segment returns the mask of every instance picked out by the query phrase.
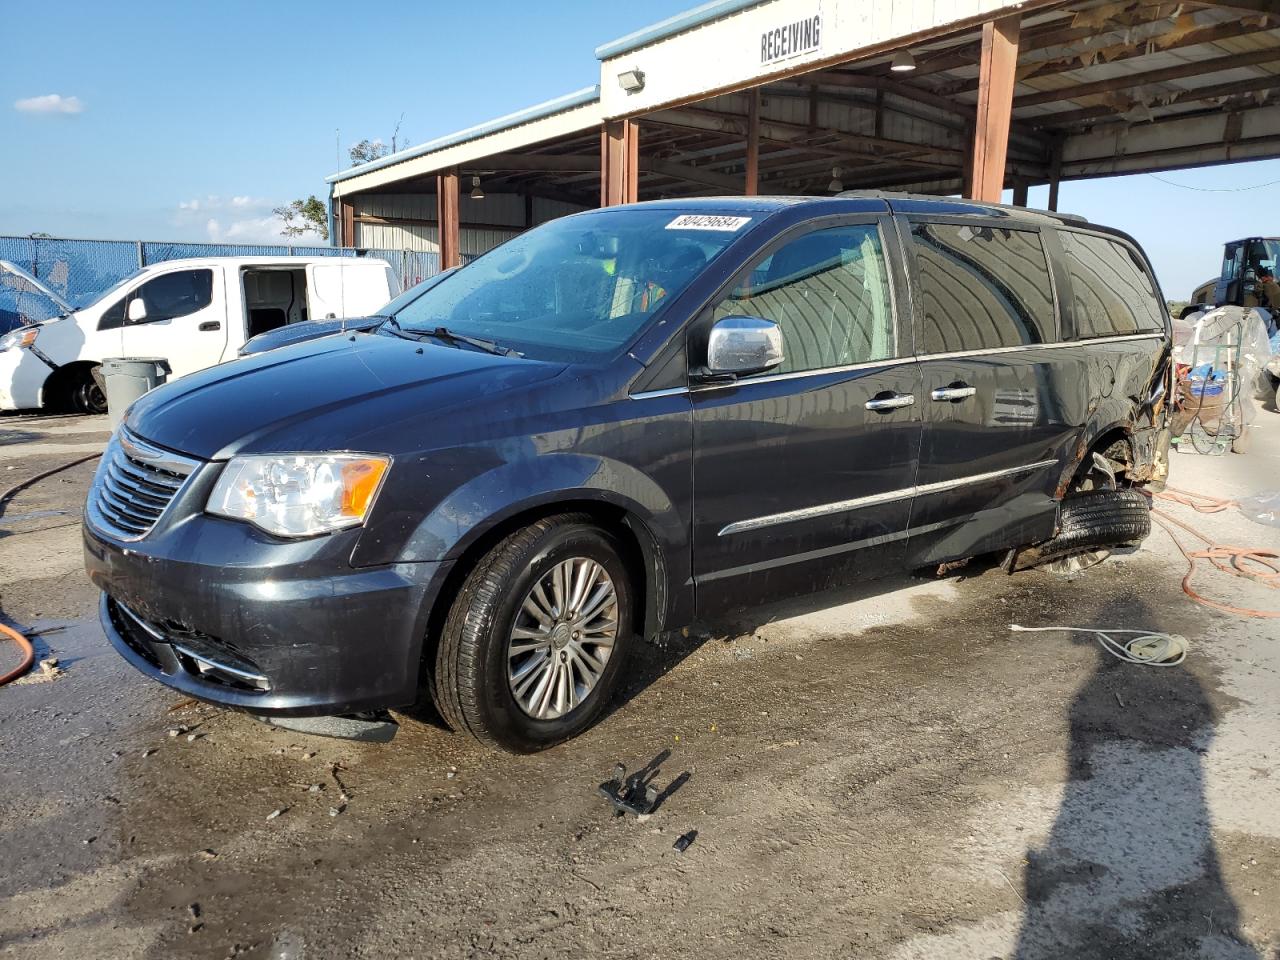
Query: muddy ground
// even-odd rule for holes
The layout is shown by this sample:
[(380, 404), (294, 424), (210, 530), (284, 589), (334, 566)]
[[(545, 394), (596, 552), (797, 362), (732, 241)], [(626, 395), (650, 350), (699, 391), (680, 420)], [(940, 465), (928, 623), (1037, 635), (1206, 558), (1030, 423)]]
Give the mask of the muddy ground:
[[(191, 703), (134, 673), (108, 647), (94, 619), (96, 596), (81, 572), (77, 515), (94, 465), (90, 462), (22, 491), (0, 517), (0, 617), (32, 633), (65, 674), (0, 688), (0, 957), (615, 957), (1276, 958), (1280, 945), (1280, 626), (1193, 606), (1178, 587), (1186, 562), (1161, 530), (1139, 550), (1069, 579), (1039, 571), (1010, 576), (980, 565), (938, 581), (902, 577), (756, 613), (643, 648), (615, 710), (583, 738), (531, 758), (493, 754), (441, 728), (426, 708), (406, 717), (392, 745), (355, 744), (278, 731), (246, 717)], [(0, 418), (0, 487), (101, 447), (106, 427), (101, 418)], [(1229, 497), (1280, 487), (1280, 415), (1263, 411), (1249, 456), (1174, 456), (1174, 484)], [(1165, 670), (1122, 665), (1085, 638), (1009, 632), (1010, 623), (1143, 627), (1186, 634), (1192, 644), (1186, 664)], [(619, 760), (633, 770), (655, 762), (659, 787), (681, 780), (647, 821), (615, 818), (595, 790)], [(1230, 512), (1202, 517), (1168, 507), (1219, 541), (1280, 549), (1280, 532)], [(1233, 602), (1280, 609), (1280, 595), (1206, 572), (1196, 586)], [(13, 661), (13, 648), (0, 643), (0, 670)], [(672, 843), (697, 831), (684, 854)]]

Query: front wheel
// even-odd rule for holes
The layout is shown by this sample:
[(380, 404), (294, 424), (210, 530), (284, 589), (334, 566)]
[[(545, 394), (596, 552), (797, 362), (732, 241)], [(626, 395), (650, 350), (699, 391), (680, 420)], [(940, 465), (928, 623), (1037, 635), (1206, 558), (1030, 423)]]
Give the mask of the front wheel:
[(616, 683), (632, 632), (633, 590), (620, 542), (585, 515), (569, 514), (542, 519), (505, 538), (485, 555), (467, 577), (449, 612), (438, 646), (432, 692), (441, 715), (454, 730), (467, 731), (481, 741), (514, 752), (534, 752), (575, 736), (591, 726), (606, 706)]
[(108, 407), (105, 393), (90, 373), (77, 384), (73, 392), (73, 404), (78, 411), (82, 413), (99, 415), (107, 413)]

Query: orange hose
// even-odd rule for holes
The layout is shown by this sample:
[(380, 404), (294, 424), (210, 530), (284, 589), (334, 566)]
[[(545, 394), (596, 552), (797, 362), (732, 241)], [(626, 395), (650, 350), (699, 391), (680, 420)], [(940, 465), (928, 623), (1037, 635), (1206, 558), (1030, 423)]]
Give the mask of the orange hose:
[(24, 658), (21, 664), (17, 667), (0, 677), (0, 687), (21, 676), (29, 670), (34, 661), (34, 650), (28, 639), (19, 632), (0, 623), (0, 633), (12, 639), (23, 650)]
[[(1229, 613), (1256, 618), (1280, 619), (1280, 611), (1270, 611), (1236, 606), (1205, 597), (1194, 590), (1190, 584), (1196, 570), (1196, 560), (1206, 559), (1219, 571), (1274, 589), (1280, 589), (1280, 555), (1272, 551), (1215, 544), (1206, 536), (1188, 524), (1154, 507), (1151, 513), (1170, 536), (1188, 563), (1188, 569), (1182, 580), (1182, 589), (1194, 602)], [(1181, 528), (1207, 545), (1205, 549), (1188, 550), (1174, 533), (1171, 524)], [(1217, 499), (1177, 490), (1185, 496), (1197, 497), (1203, 501), (1213, 501)], [(1211, 508), (1199, 512), (1215, 512), (1226, 508), (1205, 504)], [(1187, 501), (1157, 493), (1159, 498), (1183, 502)], [(1216, 501), (1230, 506), (1231, 501)], [(1194, 503), (1187, 503), (1199, 510)]]
[(1200, 513), (1214, 513), (1221, 512), (1238, 505), (1237, 501), (1211, 497), (1191, 491), (1184, 490), (1170, 486), (1166, 486), (1164, 492), (1153, 494), (1155, 498), (1178, 503), (1191, 507)]

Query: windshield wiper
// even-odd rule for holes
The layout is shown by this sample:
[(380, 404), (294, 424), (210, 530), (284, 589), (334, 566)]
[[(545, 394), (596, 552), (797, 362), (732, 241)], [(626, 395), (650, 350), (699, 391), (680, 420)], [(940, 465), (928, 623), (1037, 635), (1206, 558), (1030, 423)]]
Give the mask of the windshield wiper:
[(437, 326), (431, 331), (413, 331), (450, 343), (464, 343), (493, 355), (511, 357), (523, 357), (521, 353), (513, 349), (499, 345), (495, 341), (471, 337), (451, 331), (443, 326)]

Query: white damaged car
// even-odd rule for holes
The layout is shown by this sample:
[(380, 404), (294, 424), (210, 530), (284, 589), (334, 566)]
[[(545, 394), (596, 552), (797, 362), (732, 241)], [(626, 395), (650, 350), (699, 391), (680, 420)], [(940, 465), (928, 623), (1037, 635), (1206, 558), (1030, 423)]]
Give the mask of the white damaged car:
[(306, 320), (365, 316), (375, 312), (401, 291), (398, 279), (384, 260), (369, 257), (224, 257), (170, 260), (151, 265), (119, 281), (87, 305), (76, 309), (21, 268), (0, 260), (0, 410), (43, 408), (102, 413), (107, 401), (93, 374), (103, 359), (117, 356), (166, 359), (173, 379), (233, 358), (249, 337)]

